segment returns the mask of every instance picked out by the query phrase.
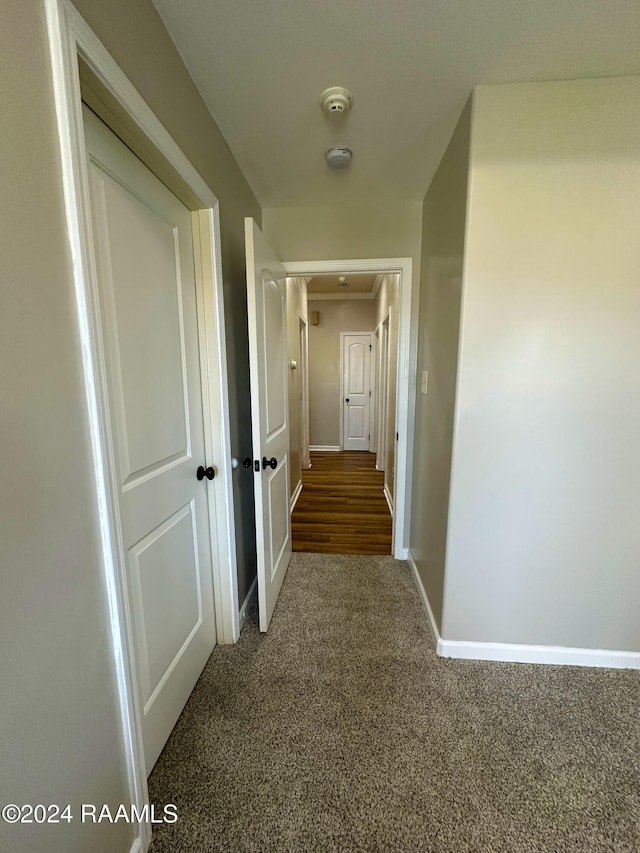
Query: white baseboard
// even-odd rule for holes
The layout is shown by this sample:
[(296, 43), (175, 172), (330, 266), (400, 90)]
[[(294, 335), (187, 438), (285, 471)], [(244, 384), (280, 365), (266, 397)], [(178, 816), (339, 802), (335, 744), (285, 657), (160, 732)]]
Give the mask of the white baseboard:
[(294, 509), (303, 487), (302, 479), (298, 483), (290, 500), (290, 511), (292, 514)]
[(386, 483), (385, 483), (383, 491), (385, 499), (386, 499), (392, 518), (394, 517), (393, 500), (390, 492)]
[(309, 449), (311, 453), (313, 451), (334, 452), (341, 452), (341, 446), (317, 445), (310, 445)]
[(256, 576), (247, 594), (239, 612), (239, 630), (241, 630), (246, 619), (247, 610), (256, 593), (257, 585), (258, 580)]
[(397, 550), (397, 555), (395, 558), (399, 560), (404, 560), (404, 561), (408, 560), (409, 554), (409, 549), (407, 548), (401, 548)]
[(510, 644), (503, 643), (448, 640), (441, 638), (413, 556), (409, 550), (407, 559), (412, 570), (416, 584), (431, 630), (436, 642), (436, 651), (438, 656), (446, 658), (559, 665), (583, 666), (592, 667), (640, 669), (640, 653), (635, 652), (538, 645)]
[(440, 635), (430, 604), (416, 565), (415, 560), (409, 548), (407, 558), (411, 568), (418, 591), (433, 635), (437, 653), (440, 655), (439, 648), (442, 641)]
[(448, 640), (439, 639), (437, 655), (450, 658), (558, 665), (615, 668), (640, 669), (640, 653), (634, 652), (538, 645), (511, 644), (491, 642), (479, 642)]

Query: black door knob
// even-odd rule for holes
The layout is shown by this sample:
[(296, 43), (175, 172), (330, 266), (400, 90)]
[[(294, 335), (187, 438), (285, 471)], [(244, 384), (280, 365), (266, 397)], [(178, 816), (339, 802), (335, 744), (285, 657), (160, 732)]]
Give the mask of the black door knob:
[(197, 479), (200, 481), (206, 477), (210, 480), (213, 480), (215, 476), (214, 468), (210, 466), (205, 469), (201, 464), (197, 470)]
[(263, 456), (262, 465), (263, 469), (269, 466), (274, 470), (277, 466), (277, 460), (274, 456), (269, 460), (267, 460), (266, 456)]
[(250, 457), (246, 457), (242, 462), (243, 467), (247, 469), (251, 467), (252, 460)]
[(350, 398), (346, 398), (345, 402), (348, 404), (350, 400)]

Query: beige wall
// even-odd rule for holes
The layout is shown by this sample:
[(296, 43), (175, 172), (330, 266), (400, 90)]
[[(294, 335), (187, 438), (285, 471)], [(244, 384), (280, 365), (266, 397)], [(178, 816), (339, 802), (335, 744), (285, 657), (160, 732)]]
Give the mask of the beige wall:
[[(424, 201), (422, 224), (422, 245), (416, 414), (413, 465), (413, 484), (410, 547), (437, 623), (441, 628), (445, 564), (445, 552), (451, 466), (458, 343), (460, 320), (460, 282), (464, 254), (471, 101), (462, 115)], [(420, 393), (422, 371), (429, 373), (427, 397)]]
[[(0, 717), (2, 721), (0, 800), (5, 803), (69, 802), (76, 811), (80, 802), (116, 805), (127, 800), (127, 790), (94, 491), (93, 466), (88, 432), (71, 265), (63, 206), (62, 185), (43, 0), (3, 0), (0, 33), (0, 86), (4, 129), (0, 137), (2, 204), (0, 208), (2, 307), (0, 314), (0, 391), (3, 447), (2, 462), (0, 638), (2, 645)], [(221, 201), (225, 287), (232, 391), (235, 453), (249, 452), (249, 429), (242, 215), (260, 216), (260, 209), (198, 95), (149, 0), (77, 0), (78, 7)], [(0, 824), (1, 849), (75, 853), (128, 850), (134, 833), (126, 824), (83, 825), (77, 821), (52, 827)], [(249, 573), (253, 568), (250, 533), (239, 559)], [(242, 523), (249, 529), (248, 509), (243, 503)]]
[(295, 370), (288, 366), (289, 435), (290, 461), (290, 491), (291, 497), (301, 480), (303, 463), (302, 454), (302, 436), (301, 419), (302, 415), (301, 384), (303, 362), (300, 349), (300, 318), (307, 319), (307, 291), (306, 280), (302, 277), (287, 278), (287, 349), (289, 366), (293, 359), (298, 364)]
[[(0, 209), (2, 306), (0, 312), (0, 391), (2, 448), (0, 526), (2, 593), (0, 597), (1, 684), (0, 717), (2, 721), (0, 801), (6, 803), (70, 802), (75, 810), (82, 801), (116, 805), (128, 798), (104, 584), (99, 556), (99, 536), (70, 259), (68, 250), (43, 3), (5, 0), (0, 31), (0, 84), (3, 120), (0, 148), (2, 199)], [(52, 827), (0, 824), (0, 849), (62, 852), (129, 850), (134, 832), (124, 824), (83, 826), (77, 821)]]
[(447, 639), (540, 644), (640, 651), (640, 527), (637, 520), (640, 503), (640, 243), (640, 77), (483, 87), (475, 92), (472, 131), (470, 199), (465, 265), (456, 429), (450, 503), (443, 632)]
[(310, 446), (341, 446), (340, 425), (340, 411), (342, 403), (340, 389), (340, 332), (366, 332), (375, 330), (376, 308), (374, 300), (332, 300), (314, 301), (310, 299), (308, 305), (310, 311), (319, 311), (319, 325), (309, 327), (309, 390)]
[[(226, 143), (194, 85), (150, 0), (77, 0), (76, 6), (185, 154), (218, 198), (220, 205), (222, 254), (227, 345), (232, 454), (240, 459), (251, 454), (251, 428), (246, 307), (246, 290), (243, 218), (250, 215), (261, 225), (260, 208)], [(239, 598), (242, 603), (255, 575), (255, 529), (253, 503), (253, 476), (241, 466), (234, 473), (234, 496), (238, 565)]]
[(263, 231), (282, 261), (292, 261), (400, 257), (411, 257), (413, 261), (413, 276), (416, 287), (419, 280), (421, 233), (421, 206), (417, 204), (386, 203), (352, 206), (288, 208), (263, 208)]
[(376, 328), (389, 314), (388, 377), (386, 434), (386, 450), (384, 464), (384, 482), (389, 494), (393, 499), (394, 490), (396, 455), (396, 418), (398, 346), (399, 290), (399, 274), (385, 274), (382, 279), (376, 298)]

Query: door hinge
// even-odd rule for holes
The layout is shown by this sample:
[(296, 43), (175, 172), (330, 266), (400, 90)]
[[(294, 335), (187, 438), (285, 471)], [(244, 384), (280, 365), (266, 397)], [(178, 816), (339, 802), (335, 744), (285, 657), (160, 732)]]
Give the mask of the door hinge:
[(371, 397), (371, 390), (369, 390), (369, 397)]
[(369, 350), (372, 351), (372, 344), (369, 345)]

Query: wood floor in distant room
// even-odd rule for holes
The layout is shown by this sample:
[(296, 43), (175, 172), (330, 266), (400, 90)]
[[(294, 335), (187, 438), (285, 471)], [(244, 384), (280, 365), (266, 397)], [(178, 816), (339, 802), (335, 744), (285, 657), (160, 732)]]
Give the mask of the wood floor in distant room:
[(375, 470), (375, 454), (364, 452), (311, 452), (312, 468), (302, 472), (303, 487), (292, 516), (293, 551), (378, 555), (391, 554), (392, 520), (383, 492), (384, 474)]

